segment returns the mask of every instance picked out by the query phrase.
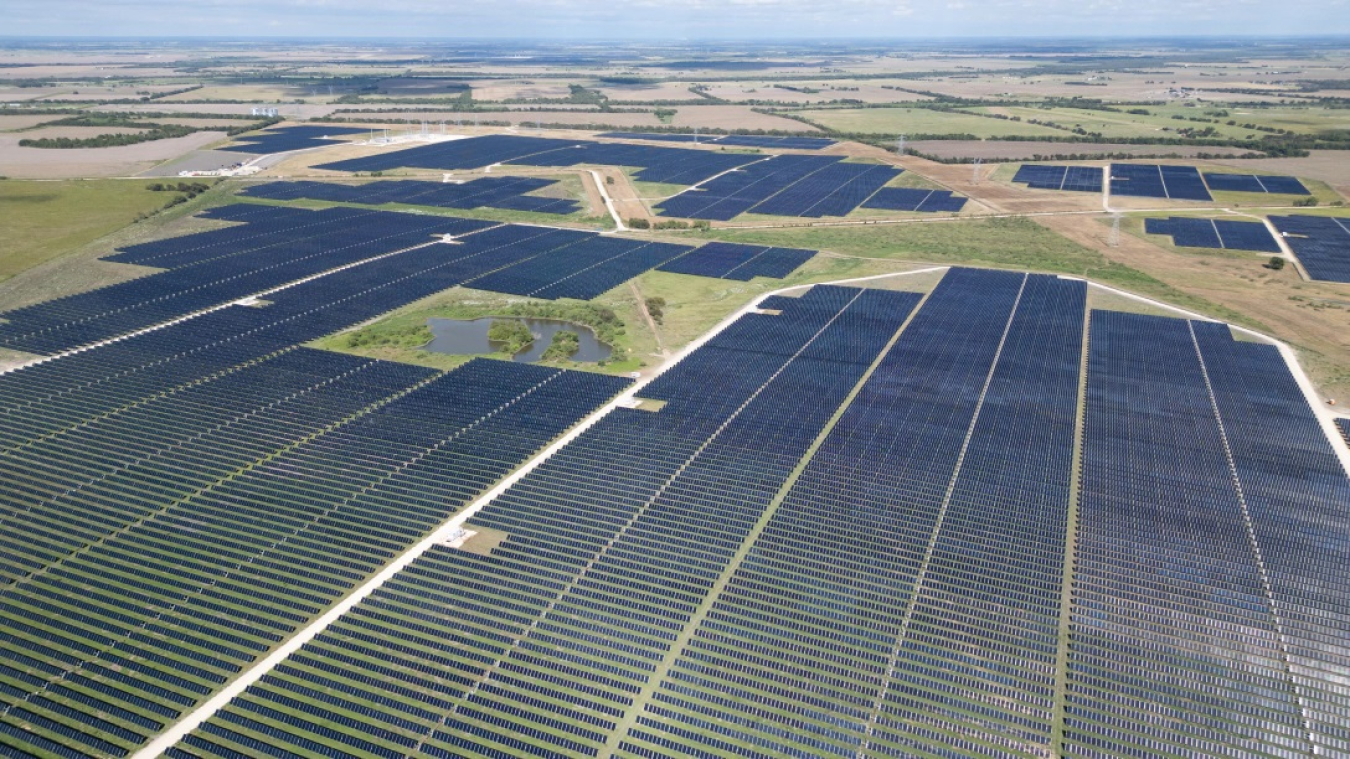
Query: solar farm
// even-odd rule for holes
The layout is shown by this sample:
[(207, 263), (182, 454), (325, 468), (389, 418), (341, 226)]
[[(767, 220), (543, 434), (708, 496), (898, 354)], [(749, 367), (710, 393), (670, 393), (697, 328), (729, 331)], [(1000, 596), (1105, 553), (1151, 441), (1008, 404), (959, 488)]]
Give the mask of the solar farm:
[[(208, 214), (238, 225), (124, 248), (115, 258), (163, 272), (5, 315), (5, 343), (55, 358), (0, 376), (5, 551), (0, 569), (0, 745), (8, 756), (440, 756), (1061, 756), (1328, 755), (1350, 751), (1335, 673), (1344, 669), (1350, 478), (1276, 347), (1237, 340), (1223, 324), (1091, 309), (1083, 280), (952, 267), (929, 292), (818, 285), (765, 299), (643, 385), (609, 375), (480, 359), (448, 372), (303, 348), (301, 344), (455, 285), (536, 297), (590, 299), (648, 270), (733, 280), (787, 276), (814, 251), (714, 242), (695, 247), (539, 227), (341, 207), (318, 211), (241, 203)], [(240, 676), (247, 685), (221, 705), (202, 705)], [(369, 588), (335, 616), (322, 614), (358, 586)], [(603, 407), (542, 461), (536, 454)], [(482, 495), (524, 464), (518, 479), (485, 501)], [(302, 631), (305, 642), (283, 656), (270, 655)], [(624, 391), (657, 407), (608, 402)]]
[[(1350, 367), (1345, 319), (1350, 278), (1350, 181), (1337, 176), (1345, 58), (1311, 43), (1292, 57), (1171, 45), (1146, 53), (1048, 39), (1016, 54), (1006, 41), (949, 52), (788, 43), (712, 56), (697, 43), (556, 49), (513, 44), (216, 44), (208, 57), (89, 47), (100, 80), (68, 87), (43, 75), (49, 40), (15, 56), (13, 90), (0, 130), (78, 166), (106, 148), (126, 154), (124, 167), (22, 187), (0, 176), (0, 359), (0, 758), (26, 759), (683, 759), (1282, 759), (1350, 756)], [(193, 146), (173, 159), (132, 160), (174, 139)]]
[[(1312, 194), (1298, 178), (1289, 176), (1272, 176), (1199, 171), (1196, 167), (1147, 164), (1115, 164), (1108, 166), (1111, 193), (1115, 195), (1201, 201), (1213, 200), (1210, 191), (1222, 192), (1300, 195), (1307, 196)], [(1102, 168), (1093, 166), (1022, 164), (1011, 181), (1027, 185), (1031, 189), (1089, 192), (1101, 192), (1103, 188)]]

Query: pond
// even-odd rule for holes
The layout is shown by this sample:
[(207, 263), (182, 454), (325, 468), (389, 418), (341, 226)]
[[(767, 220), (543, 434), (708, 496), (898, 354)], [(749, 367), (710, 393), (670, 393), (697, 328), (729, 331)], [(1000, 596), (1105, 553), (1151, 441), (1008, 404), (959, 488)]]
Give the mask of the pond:
[(551, 343), (554, 333), (564, 331), (577, 334), (580, 345), (578, 351), (570, 357), (573, 361), (594, 362), (606, 359), (612, 354), (612, 347), (599, 341), (588, 327), (558, 320), (521, 318), (504, 319), (497, 317), (466, 320), (442, 318), (430, 318), (427, 323), (433, 334), (433, 340), (422, 348), (427, 351), (458, 355), (480, 355), (498, 352), (498, 344), (488, 340), (488, 331), (494, 321), (505, 320), (522, 322), (535, 337), (534, 342), (523, 351), (514, 355), (512, 360), (520, 362), (537, 362)]

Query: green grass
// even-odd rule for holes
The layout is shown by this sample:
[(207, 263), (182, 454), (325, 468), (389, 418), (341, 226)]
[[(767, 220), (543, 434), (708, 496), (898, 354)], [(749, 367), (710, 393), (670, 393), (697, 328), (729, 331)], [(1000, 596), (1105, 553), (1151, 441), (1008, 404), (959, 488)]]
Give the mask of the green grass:
[(148, 182), (121, 180), (79, 180), (57, 181), (1, 180), (0, 185), (0, 282), (18, 273), (77, 250), (90, 242), (129, 225), (140, 215), (161, 208), (175, 193), (153, 192), (144, 189)]
[(1061, 130), (1019, 122), (989, 118), (959, 111), (940, 111), (922, 108), (889, 107), (879, 108), (802, 110), (794, 113), (826, 128), (846, 132), (888, 134), (971, 134), (978, 138), (1012, 135), (1029, 136), (1063, 136), (1070, 133)]
[(1085, 276), (1093, 280), (1157, 298), (1228, 321), (1261, 328), (1240, 313), (1186, 293), (1136, 269), (1108, 260), (1104, 255), (1073, 242), (1028, 219), (1014, 217), (920, 224), (813, 227), (755, 230), (714, 230), (715, 236), (726, 241), (815, 249), (846, 256), (922, 264), (973, 265)]

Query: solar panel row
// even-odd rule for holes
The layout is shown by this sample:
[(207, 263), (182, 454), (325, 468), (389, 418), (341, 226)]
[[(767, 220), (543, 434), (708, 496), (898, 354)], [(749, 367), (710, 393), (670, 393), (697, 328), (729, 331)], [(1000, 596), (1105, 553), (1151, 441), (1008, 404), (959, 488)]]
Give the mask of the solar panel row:
[(1196, 322), (1192, 325), (1231, 452), (1232, 464), (1270, 594), (1302, 722), (1324, 756), (1350, 752), (1350, 735), (1345, 735), (1345, 690), (1328, 674), (1343, 670), (1350, 658), (1344, 612), (1350, 601), (1350, 583), (1344, 569), (1350, 558), (1350, 490), (1344, 471), (1308, 402), (1275, 346), (1233, 340), (1228, 330), (1221, 325)]
[(1297, 385), (1274, 346), (1237, 342), (1223, 325), (1108, 312), (1093, 313), (1087, 407), (1065, 742), (1067, 755), (1095, 755), (1101, 745), (1129, 754), (1274, 755), (1345, 750), (1350, 744), (1335, 733), (1334, 697), (1323, 668), (1341, 653), (1312, 643), (1344, 635), (1344, 623), (1325, 617), (1326, 610), (1343, 606), (1350, 586), (1330, 567), (1346, 560), (1350, 494), (1345, 475)]
[(761, 161), (723, 175), (705, 184), (662, 202), (659, 215), (718, 220), (728, 220), (747, 212), (773, 215), (818, 217), (828, 215), (846, 215), (902, 171), (879, 164), (842, 163), (839, 157), (784, 155)]
[(910, 188), (882, 188), (869, 198), (862, 207), (875, 209), (911, 211), (936, 213), (940, 212), (957, 213), (963, 209), (967, 198), (953, 196), (951, 191)]
[(1289, 176), (1270, 176), (1217, 173), (1204, 173), (1204, 179), (1210, 190), (1221, 191), (1306, 195), (1312, 194), (1297, 178)]
[(1260, 222), (1252, 222), (1183, 217), (1145, 218), (1145, 231), (1150, 234), (1170, 235), (1175, 245), (1193, 247), (1245, 250), (1279, 253), (1281, 249), (1264, 224)]
[(690, 250), (688, 246), (596, 235), (568, 230), (537, 230), (545, 233), (520, 242), (514, 247), (530, 254), (528, 258), (464, 282), (467, 287), (546, 299), (571, 298), (587, 300), (596, 297), (613, 288)]
[(1270, 221), (1274, 224), (1312, 279), (1324, 281), (1350, 283), (1350, 220), (1340, 218), (1299, 215), (1287, 216), (1269, 216)]
[(528, 177), (485, 177), (458, 184), (407, 180), (374, 182), (360, 185), (348, 185), (314, 181), (273, 182), (250, 186), (241, 195), (281, 200), (304, 198), (318, 200), (376, 205), (388, 203), (467, 209), (487, 207), (543, 213), (570, 214), (580, 210), (581, 204), (571, 199), (525, 195), (553, 185), (559, 180)]
[(316, 168), (344, 171), (380, 171), (403, 167), (447, 170), (483, 167), (498, 163), (539, 166), (569, 166), (588, 164), (641, 167), (634, 177), (642, 181), (681, 184), (695, 184), (732, 168), (761, 159), (763, 156), (687, 149), (507, 135), (486, 136), (438, 143), (372, 156), (324, 164)]
[(1133, 164), (1111, 164), (1110, 171), (1111, 181), (1110, 190), (1113, 195), (1150, 197), (1206, 201), (1213, 200), (1197, 169), (1189, 166)]
[(1027, 184), (1029, 188), (1089, 192), (1102, 192), (1103, 171), (1098, 167), (1028, 164), (1023, 164), (1018, 170), (1012, 181)]
[(786, 276), (815, 255), (815, 251), (752, 245), (712, 242), (658, 267), (659, 271), (745, 281), (758, 276), (781, 278)]
[(237, 144), (225, 146), (221, 150), (258, 154), (268, 154), (333, 145), (335, 136), (365, 133), (370, 130), (361, 128), (326, 126), (292, 126), (270, 129), (258, 134), (243, 135), (235, 139)]

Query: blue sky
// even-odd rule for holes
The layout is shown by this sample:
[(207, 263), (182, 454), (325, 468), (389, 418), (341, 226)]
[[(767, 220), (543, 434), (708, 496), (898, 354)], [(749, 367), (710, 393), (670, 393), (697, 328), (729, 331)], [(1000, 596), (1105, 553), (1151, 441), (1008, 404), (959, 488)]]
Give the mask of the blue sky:
[(474, 0), (0, 0), (3, 35), (224, 36), (401, 36), (459, 38), (484, 37), (614, 39), (703, 39), (800, 37), (1065, 36), (1307, 35), (1350, 34), (1350, 0), (1286, 0), (1275, 4), (1261, 0)]

